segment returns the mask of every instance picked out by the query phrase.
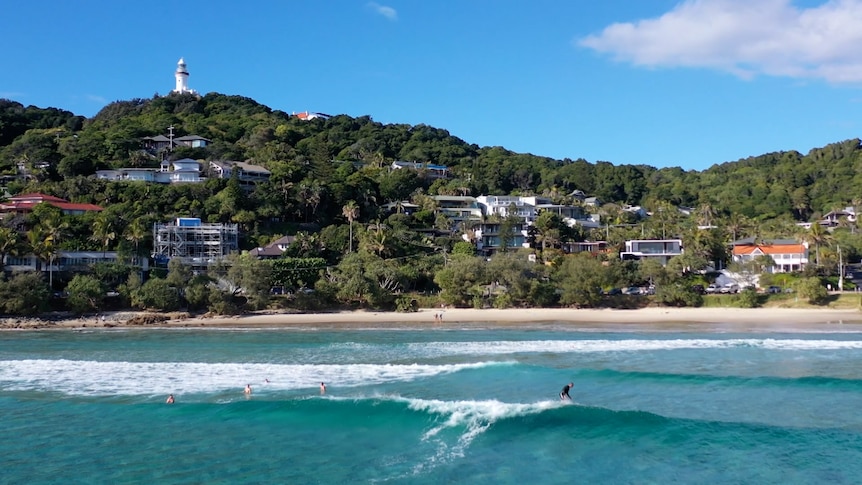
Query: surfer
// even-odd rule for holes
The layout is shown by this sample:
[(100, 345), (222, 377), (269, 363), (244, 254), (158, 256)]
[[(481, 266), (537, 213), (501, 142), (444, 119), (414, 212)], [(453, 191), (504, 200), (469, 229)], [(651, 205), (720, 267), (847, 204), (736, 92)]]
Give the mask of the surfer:
[(326, 386), (324, 382), (321, 382), (320, 385), (320, 394), (322, 395), (326, 393)]
[(247, 384), (247, 385), (244, 390), (244, 394), (249, 395), (252, 393), (252, 389), (250, 385), (251, 384)]
[(571, 381), (570, 383), (563, 387), (563, 388), (560, 394), (560, 399), (563, 400), (567, 400), (565, 399), (571, 400), (571, 398), (569, 394), (570, 389), (573, 387), (573, 383)]
[(173, 394), (170, 394), (166, 400), (166, 404), (173, 404), (175, 401)]

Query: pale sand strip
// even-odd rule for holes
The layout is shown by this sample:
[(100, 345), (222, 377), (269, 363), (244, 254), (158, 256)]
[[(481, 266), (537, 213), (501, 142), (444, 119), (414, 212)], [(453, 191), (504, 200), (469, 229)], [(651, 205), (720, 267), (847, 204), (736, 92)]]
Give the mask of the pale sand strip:
[[(739, 324), (768, 324), (792, 327), (796, 325), (862, 323), (862, 312), (853, 310), (811, 309), (749, 309), (727, 308), (647, 308), (638, 310), (580, 309), (425, 309), (412, 313), (362, 311), (304, 314), (272, 313), (226, 318), (196, 318), (170, 322), (171, 325), (240, 326), (286, 326), (301, 325), (324, 326), (365, 326), (395, 324), (421, 325), (429, 327), (468, 323), (510, 325), (558, 322), (577, 325), (588, 324), (659, 324), (682, 323)], [(435, 314), (442, 315), (442, 322), (435, 320)]]
[[(823, 324), (836, 325), (847, 325), (846, 330), (862, 331), (862, 312), (854, 310), (766, 308), (750, 309), (728, 308), (672, 308), (653, 307), (633, 310), (589, 309), (435, 309), (426, 308), (412, 313), (369, 311), (355, 311), (324, 313), (288, 313), (268, 312), (232, 317), (203, 317), (177, 318), (163, 322), (134, 326), (134, 328), (173, 327), (294, 327), (323, 328), (330, 327), (347, 328), (392, 327), (403, 326), (431, 328), (444, 328), (457, 324), (461, 325), (502, 326), (508, 327), (531, 326), (554, 323), (579, 328), (605, 328), (630, 324), (639, 324), (650, 327), (669, 328), (695, 324), (731, 331), (742, 331), (768, 329), (773, 331), (823, 328)], [(34, 319), (7, 319), (0, 323), (0, 329), (71, 328), (129, 327), (128, 318), (143, 313), (123, 312), (108, 315), (106, 320), (99, 318), (79, 318), (49, 321)], [(434, 315), (443, 315), (439, 321)]]

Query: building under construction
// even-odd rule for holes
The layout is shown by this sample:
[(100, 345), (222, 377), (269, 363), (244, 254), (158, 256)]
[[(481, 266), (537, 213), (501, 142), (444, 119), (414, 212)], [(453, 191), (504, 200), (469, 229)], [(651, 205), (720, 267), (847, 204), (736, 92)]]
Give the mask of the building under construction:
[(238, 224), (216, 224), (202, 223), (199, 218), (178, 218), (167, 224), (156, 223), (153, 230), (154, 248), (153, 256), (156, 266), (165, 266), (170, 259), (178, 258), (186, 265), (198, 268), (206, 267), (219, 261), (229, 254), (238, 250)]

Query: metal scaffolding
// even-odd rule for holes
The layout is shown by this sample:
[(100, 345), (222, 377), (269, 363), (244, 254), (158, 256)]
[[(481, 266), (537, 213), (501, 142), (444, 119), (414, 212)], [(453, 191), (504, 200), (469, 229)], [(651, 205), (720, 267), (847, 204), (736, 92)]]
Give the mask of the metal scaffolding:
[(154, 246), (153, 257), (157, 266), (165, 266), (170, 259), (179, 258), (184, 264), (194, 267), (205, 267), (217, 262), (224, 258), (229, 254), (238, 250), (238, 224), (215, 224), (201, 223), (200, 219), (190, 218), (179, 218), (167, 224), (156, 223), (153, 228)]

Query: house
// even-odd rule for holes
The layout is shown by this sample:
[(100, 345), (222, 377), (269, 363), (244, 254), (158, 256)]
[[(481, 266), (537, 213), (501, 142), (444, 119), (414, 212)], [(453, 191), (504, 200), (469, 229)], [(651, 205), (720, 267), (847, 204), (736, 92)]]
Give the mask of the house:
[(96, 178), (111, 181), (137, 181), (168, 184), (175, 183), (197, 183), (206, 180), (201, 175), (200, 163), (192, 159), (187, 158), (171, 162), (163, 161), (158, 169), (152, 168), (128, 168), (101, 170), (96, 170)]
[(410, 215), (414, 213), (419, 210), (420, 206), (406, 201), (399, 201), (395, 202), (392, 202), (385, 204), (379, 207), (385, 212), (388, 213), (400, 213)]
[(248, 186), (252, 186), (260, 182), (264, 182), (270, 178), (271, 172), (262, 166), (251, 164), (246, 162), (232, 161), (210, 161), (209, 164), (210, 169), (217, 178), (226, 179), (230, 179), (235, 172), (241, 185)]
[(666, 265), (671, 258), (683, 254), (682, 240), (678, 239), (657, 239), (653, 240), (629, 240), (625, 242), (625, 251), (621, 252), (620, 257), (624, 260), (632, 260), (655, 259), (659, 261), (662, 265)]
[(249, 255), (258, 259), (273, 259), (281, 257), (290, 245), (296, 240), (296, 236), (284, 236), (277, 239), (266, 246), (253, 249), (249, 251)]
[(604, 203), (597, 197), (586, 197), (583, 201), (584, 205), (595, 207), (599, 207)]
[[(477, 225), (475, 230), (476, 240), (476, 247), (479, 253), (488, 256), (502, 249), (505, 236), (502, 222), (484, 222)], [(506, 243), (507, 248), (512, 248), (529, 247), (527, 232), (527, 224), (523, 222), (512, 224)]]
[(159, 152), (166, 150), (170, 150), (172, 148), (172, 144), (171, 139), (163, 135), (158, 135), (153, 137), (145, 137), (141, 139), (142, 143), (144, 149), (154, 153)]
[(327, 114), (306, 111), (299, 113), (293, 113), (299, 120), (307, 121), (319, 118), (325, 120), (329, 120), (332, 116)]
[[(117, 251), (59, 251), (54, 259), (49, 264), (45, 264), (32, 254), (20, 256), (7, 255), (3, 263), (3, 268), (7, 271), (51, 271), (55, 272), (64, 271), (82, 271), (100, 263), (115, 263), (121, 259)], [(149, 258), (133, 256), (131, 264), (145, 271), (149, 269)]]
[(194, 148), (202, 148), (207, 146), (212, 141), (205, 138), (195, 135), (188, 135), (180, 137), (174, 139), (174, 143), (177, 145), (189, 147)]
[(828, 227), (836, 227), (840, 225), (844, 222), (850, 223), (852, 224), (856, 222), (855, 208), (851, 207), (847, 207), (842, 210), (833, 210), (824, 215), (820, 222), (821, 225)]
[(572, 242), (564, 244), (564, 250), (569, 253), (574, 253), (587, 252), (595, 256), (601, 254), (605, 254), (609, 251), (607, 241), (582, 241), (580, 242)]
[(535, 198), (529, 201), (524, 198), (517, 196), (493, 196), (489, 195), (476, 197), (476, 201), (483, 209), (484, 215), (489, 216), (509, 217), (512, 216), (518, 217), (528, 223), (532, 223), (537, 216), (537, 212), (535, 204)]
[(444, 179), (448, 177), (448, 168), (445, 166), (426, 163), (399, 161), (394, 161), (390, 167), (392, 170), (407, 169), (426, 173), (430, 179)]
[(230, 254), (238, 250), (238, 224), (216, 224), (202, 223), (199, 218), (178, 218), (169, 223), (155, 224), (153, 229), (154, 247), (153, 257), (157, 266), (165, 266), (170, 259), (177, 258), (185, 264), (197, 268), (204, 268), (212, 264), (220, 262)]
[(776, 264), (766, 270), (771, 273), (801, 271), (808, 263), (808, 243), (789, 239), (778, 239), (757, 241), (753, 238), (747, 238), (732, 243), (732, 258), (734, 262), (745, 262), (755, 259), (760, 256), (770, 256)]
[(483, 212), (477, 201), (477, 199), (471, 196), (456, 196), (439, 195), (430, 197), (436, 201), (438, 209), (435, 212), (446, 216), (457, 225), (464, 221), (481, 221), (483, 218)]
[(61, 198), (39, 193), (29, 193), (10, 197), (7, 201), (0, 203), (0, 215), (7, 214), (25, 214), (31, 212), (35, 206), (41, 203), (45, 203), (58, 208), (66, 215), (79, 215), (89, 212), (94, 212), (103, 211), (102, 207), (94, 204), (82, 203), (73, 203)]

